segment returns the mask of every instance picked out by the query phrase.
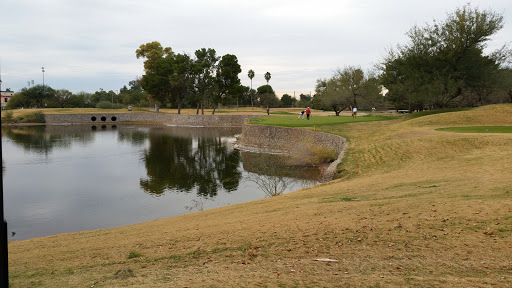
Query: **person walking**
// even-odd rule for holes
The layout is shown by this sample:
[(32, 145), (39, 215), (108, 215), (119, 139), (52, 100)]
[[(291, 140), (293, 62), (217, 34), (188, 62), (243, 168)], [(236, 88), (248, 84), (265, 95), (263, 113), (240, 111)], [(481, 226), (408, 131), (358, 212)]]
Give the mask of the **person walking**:
[(306, 110), (307, 120), (311, 119), (310, 118), (311, 111), (309, 107), (308, 106)]
[(353, 107), (352, 112), (352, 117), (355, 119), (357, 115), (357, 107)]
[(304, 116), (305, 110), (302, 110), (298, 118), (299, 120), (302, 115), (302, 119), (304, 119)]

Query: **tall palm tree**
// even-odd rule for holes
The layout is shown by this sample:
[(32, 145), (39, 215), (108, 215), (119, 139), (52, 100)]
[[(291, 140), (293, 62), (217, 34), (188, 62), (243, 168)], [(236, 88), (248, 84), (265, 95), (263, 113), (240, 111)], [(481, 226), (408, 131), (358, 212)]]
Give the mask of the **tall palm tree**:
[(251, 87), (250, 94), (251, 92), (250, 98), (251, 96), (251, 102), (252, 110), (254, 110), (253, 101), (252, 83), (252, 81), (253, 77), (254, 79), (255, 73), (251, 68), (248, 72), (248, 77), (250, 78), (251, 82)]
[(267, 86), (269, 83), (270, 78), (271, 80), (271, 74), (268, 72), (267, 71), (264, 75), (265, 80), (267, 81)]
[[(267, 89), (269, 88), (268, 85), (269, 85), (269, 81), (271, 78), (271, 74), (268, 72), (267, 71), (264, 75), (264, 77), (267, 82)], [(267, 102), (267, 115), (269, 115), (269, 105)], [(267, 92), (268, 94), (268, 91)]]

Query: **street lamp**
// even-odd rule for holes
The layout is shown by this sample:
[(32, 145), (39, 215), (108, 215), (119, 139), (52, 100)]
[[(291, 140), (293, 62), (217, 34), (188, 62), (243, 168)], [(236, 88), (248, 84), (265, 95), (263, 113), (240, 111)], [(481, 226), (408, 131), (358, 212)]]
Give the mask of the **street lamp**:
[(41, 103), (41, 108), (43, 108), (42, 105), (42, 100), (43, 100), (45, 96), (45, 91), (46, 93), (45, 89), (44, 78), (44, 74), (45, 70), (44, 67), (41, 67), (43, 75), (43, 93), (41, 101), (40, 105)]

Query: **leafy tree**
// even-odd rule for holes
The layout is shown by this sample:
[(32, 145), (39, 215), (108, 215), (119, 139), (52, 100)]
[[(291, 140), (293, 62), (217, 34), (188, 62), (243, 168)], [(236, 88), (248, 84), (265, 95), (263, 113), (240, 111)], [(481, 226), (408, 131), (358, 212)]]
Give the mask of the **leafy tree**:
[(255, 91), (249, 87), (247, 86), (240, 85), (239, 92), (240, 97), (240, 101), (241, 105), (247, 105), (245, 106), (251, 105), (252, 107), (253, 103), (253, 96)]
[(312, 106), (312, 97), (310, 95), (302, 94), (302, 92), (299, 96), (299, 98), (300, 100), (296, 102), (297, 107), (305, 107)]
[(196, 114), (198, 114), (201, 107), (202, 112), (201, 112), (204, 116), (204, 107), (205, 101), (213, 96), (215, 90), (217, 89), (215, 79), (216, 65), (219, 59), (216, 55), (216, 50), (209, 48), (207, 49), (203, 48), (195, 51), (196, 58), (194, 64), (193, 72), (196, 78), (195, 81), (195, 89), (197, 93), (198, 97), (197, 102), (197, 109)]
[(170, 92), (171, 88), (170, 86), (169, 75), (173, 74), (171, 64), (174, 54), (170, 47), (163, 48), (159, 42), (155, 41), (141, 45), (136, 51), (136, 55), (137, 59), (142, 58), (146, 59), (144, 63), (145, 74), (142, 78), (140, 83), (143, 89), (148, 92), (153, 100), (155, 100), (155, 110), (158, 111), (158, 103), (166, 105), (165, 104), (169, 102), (171, 96)]
[(114, 98), (116, 97), (116, 93), (112, 90), (108, 91), (108, 92), (102, 89), (104, 88), (100, 88), (100, 90), (92, 94), (90, 98), (90, 106), (92, 107), (96, 107), (99, 102), (108, 102), (112, 104), (113, 101), (114, 103)]
[[(281, 102), (284, 107), (290, 107), (292, 106), (294, 102), (292, 96), (288, 95), (289, 94), (284, 94), (281, 98)], [(295, 100), (296, 102), (296, 99)]]
[(268, 107), (267, 108), (267, 115), (269, 115), (269, 107), (278, 107), (280, 102), (275, 93), (273, 89), (270, 85), (264, 85), (257, 88), (257, 92), (259, 97), (260, 105)]
[(315, 95), (313, 103), (315, 104), (315, 107), (324, 109), (329, 110), (333, 110), (338, 117), (341, 111), (348, 108), (350, 106), (349, 93), (348, 89), (344, 89), (337, 77), (333, 77), (329, 79), (318, 79), (317, 84), (315, 90)]
[(193, 65), (192, 59), (188, 55), (184, 54), (177, 54), (172, 57), (171, 66), (172, 73), (170, 73), (168, 77), (170, 83), (171, 93), (174, 97), (174, 101), (177, 102), (178, 108), (178, 114), (181, 114), (182, 103), (188, 93), (190, 93), (193, 87), (194, 83), (194, 78), (192, 73)]
[(143, 90), (139, 79), (130, 80), (129, 84), (130, 88), (127, 88), (125, 84), (120, 90), (120, 94), (116, 96), (120, 99), (120, 102), (126, 106), (131, 105), (136, 105), (140, 107), (143, 106), (147, 106), (148, 102), (148, 97), (147, 93)]
[(318, 79), (315, 91), (315, 102), (315, 107), (332, 110), (339, 116), (341, 111), (350, 107), (371, 106), (376, 106), (382, 102), (380, 94), (381, 89), (378, 79), (370, 72), (365, 73), (362, 69), (349, 66), (342, 70), (338, 69), (333, 77), (329, 79)]
[(508, 50), (504, 48), (495, 51), (489, 55), (484, 55), (483, 51), (488, 40), (503, 27), (503, 16), (490, 10), (481, 11), (472, 8), (467, 4), (448, 16), (446, 20), (422, 27), (415, 26), (407, 33), (410, 43), (390, 51), (381, 65), (381, 82), (389, 91), (387, 96), (397, 105), (407, 105), (413, 109), (422, 109), (426, 106), (433, 108), (446, 107), (450, 105), (471, 105), (482, 100), (486, 95), (485, 91), (493, 86), (499, 67), (507, 57)]
[[(241, 68), (235, 55), (227, 54), (222, 57), (217, 66), (216, 81), (218, 89), (218, 93), (214, 99), (214, 105), (224, 100), (225, 102), (230, 96), (234, 96), (238, 92), (240, 81), (238, 74), (241, 73)], [(213, 115), (215, 112), (215, 106), (212, 113)]]
[[(155, 102), (155, 110), (158, 110), (158, 105), (177, 104), (179, 114), (183, 105), (190, 106), (196, 103), (198, 115), (200, 108), (209, 103), (214, 106), (219, 103), (229, 103), (236, 98), (244, 96), (245, 90), (240, 87), (240, 80), (237, 75), (242, 71), (235, 55), (226, 54), (219, 60), (214, 49), (200, 49), (195, 52), (195, 60), (186, 54), (174, 54), (171, 48), (164, 48), (157, 42), (152, 42), (140, 46), (136, 51), (137, 58), (145, 58), (144, 66), (145, 74), (139, 81), (143, 90), (148, 93), (148, 97)], [(120, 90), (124, 95), (127, 91), (124, 87)], [(215, 113), (215, 107), (212, 113)]]
[(310, 95), (306, 95), (301, 93), (299, 96), (300, 100), (300, 101), (304, 101), (309, 102), (313, 99), (312, 98)]
[(159, 42), (153, 41), (139, 46), (139, 49), (136, 50), (136, 55), (137, 59), (141, 58), (145, 58), (144, 64), (144, 68), (146, 72), (151, 72), (155, 70), (158, 61), (167, 56), (174, 54), (171, 48), (167, 47), (163, 48)]
[(16, 93), (11, 97), (7, 103), (7, 107), (8, 109), (12, 109), (24, 107), (30, 107), (31, 100), (27, 97), (25, 93), (23, 93), (26, 88), (23, 88), (21, 92)]
[(72, 94), (69, 99), (68, 104), (69, 102), (70, 107), (81, 108), (90, 107), (91, 97), (92, 94), (83, 91), (76, 94)]
[(498, 82), (497, 86), (499, 90), (503, 92), (507, 97), (508, 95), (508, 100), (511, 104), (512, 102), (512, 68), (504, 68), (506, 69), (501, 69), (498, 73)]
[[(250, 93), (251, 92), (253, 91), (252, 86), (252, 80), (255, 76), (255, 73), (251, 68), (248, 72), (248, 76), (251, 81)], [(253, 94), (251, 93), (250, 97), (251, 101), (251, 105), (253, 111), (254, 109)]]
[(70, 103), (71, 98), (73, 94), (69, 90), (63, 89), (59, 89), (61, 90), (56, 90), (55, 93), (54, 99), (56, 100), (60, 108), (63, 108), (71, 106)]
[(38, 85), (28, 88), (24, 88), (19, 92), (17, 93), (9, 100), (8, 105), (9, 108), (32, 107), (45, 107), (44, 104), (54, 97), (55, 93), (54, 89), (47, 85)]

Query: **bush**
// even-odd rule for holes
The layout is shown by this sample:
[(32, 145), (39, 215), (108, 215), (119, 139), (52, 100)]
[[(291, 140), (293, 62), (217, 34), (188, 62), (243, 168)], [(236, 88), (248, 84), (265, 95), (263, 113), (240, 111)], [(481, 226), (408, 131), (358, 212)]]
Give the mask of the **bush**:
[(312, 164), (324, 164), (329, 163), (335, 161), (338, 157), (337, 152), (332, 149), (327, 148), (322, 146), (319, 146), (315, 147), (309, 147), (309, 148), (312, 153), (311, 160)]
[(13, 112), (11, 111), (6, 111), (2, 112), (3, 115), (1, 121), (7, 123), (12, 123), (14, 120), (13, 116)]
[(114, 103), (112, 108), (115, 109), (124, 109), (126, 106), (124, 104), (120, 103)]
[(113, 106), (111, 102), (105, 101), (101, 101), (96, 104), (96, 108), (103, 109), (112, 109), (112, 105)]
[(28, 113), (30, 114), (25, 114), (24, 117), (19, 117), (18, 120), (23, 123), (45, 123), (45, 119), (44, 114), (40, 111), (36, 111), (38, 112)]
[(120, 103), (116, 103), (112, 104), (111, 102), (105, 101), (101, 101), (96, 104), (96, 108), (103, 109), (122, 109), (126, 106)]

